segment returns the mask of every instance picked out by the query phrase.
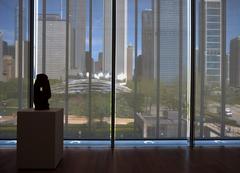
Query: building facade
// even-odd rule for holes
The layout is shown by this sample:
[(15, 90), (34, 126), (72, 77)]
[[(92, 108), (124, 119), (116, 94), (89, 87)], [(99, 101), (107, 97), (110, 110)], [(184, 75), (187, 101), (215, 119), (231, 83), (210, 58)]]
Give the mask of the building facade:
[(87, 6), (86, 0), (73, 0), (72, 2), (72, 6), (69, 8), (73, 8), (70, 11), (72, 16), (71, 17), (71, 34), (72, 44), (72, 48), (70, 48), (70, 51), (74, 51), (73, 55), (72, 56), (72, 61), (71, 63), (73, 68), (78, 70), (77, 71), (80, 73), (85, 73), (86, 71), (85, 67), (86, 67), (85, 63), (86, 39), (86, 14), (87, 16), (86, 10)]
[(126, 0), (118, 0), (116, 4), (116, 46), (116, 71), (117, 79), (119, 75), (124, 76), (126, 79), (127, 73), (127, 27), (128, 29), (127, 22), (127, 16), (128, 18), (127, 11), (128, 11), (127, 9), (128, 1)]
[[(65, 77), (65, 73), (66, 65), (65, 67), (66, 45), (66, 22), (65, 20), (61, 20), (60, 15), (55, 15), (55, 17), (52, 16), (54, 15), (48, 16), (47, 14), (46, 19), (46, 74), (48, 75), (49, 79), (64, 79)], [(38, 34), (38, 48), (37, 73), (41, 73), (42, 65), (42, 51), (43, 53), (42, 46), (42, 34)], [(38, 25), (38, 29), (39, 33), (42, 33), (42, 20), (39, 20)], [(84, 59), (85, 57), (85, 51), (84, 53)]]
[(134, 47), (130, 45), (129, 45), (127, 49), (127, 80), (132, 80), (133, 78), (133, 67), (134, 53)]
[[(187, 54), (186, 47), (187, 43), (186, 36), (187, 31), (186, 24), (186, 16), (185, 1), (181, 1), (175, 0), (171, 1), (161, 0), (159, 2), (160, 9), (157, 8), (156, 1), (154, 1), (153, 8), (149, 10), (147, 9), (142, 11), (142, 66), (143, 64), (142, 73), (142, 78), (149, 79), (156, 80), (158, 77), (162, 83), (169, 84), (176, 83), (180, 77), (179, 70), (183, 71), (186, 66)], [(159, 66), (160, 76), (157, 76), (157, 62), (159, 62)], [(158, 27), (160, 32), (158, 35)], [(181, 70), (179, 64), (181, 63)]]
[(199, 36), (199, 49), (200, 69), (202, 78), (202, 82), (204, 82), (204, 85), (210, 85), (221, 86), (222, 66), (222, 59), (225, 58), (226, 47), (225, 42), (226, 33), (225, 25), (226, 19), (225, 13), (226, 9), (225, 0), (204, 0), (200, 1), (200, 5)]
[(4, 64), (3, 73), (4, 77), (6, 81), (8, 81), (14, 78), (14, 60), (12, 56), (8, 55), (4, 55), (3, 58), (3, 66)]
[(103, 3), (104, 7), (103, 8), (103, 14), (104, 26), (103, 30), (104, 28), (103, 34), (104, 32), (103, 45), (103, 64), (102, 62), (103, 69), (103, 73), (107, 74), (107, 73), (111, 74), (112, 72), (112, 49), (111, 45), (112, 41), (112, 0), (104, 0)]
[(154, 41), (154, 37), (153, 18), (153, 11), (151, 10), (144, 10), (142, 13), (142, 57), (143, 63), (142, 61), (143, 69), (142, 67), (143, 71), (142, 77), (145, 79), (154, 79)]
[(235, 87), (240, 87), (240, 35), (239, 37), (232, 39), (230, 43), (230, 55), (229, 64), (230, 80), (230, 86)]

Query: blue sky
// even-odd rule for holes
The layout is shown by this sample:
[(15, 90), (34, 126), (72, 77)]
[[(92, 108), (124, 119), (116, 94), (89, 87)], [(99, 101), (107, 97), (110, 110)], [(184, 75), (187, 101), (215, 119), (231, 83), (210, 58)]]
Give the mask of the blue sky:
[[(4, 32), (4, 39), (10, 44), (14, 44), (15, 32), (15, 27), (16, 19), (15, 21), (16, 8), (18, 0), (0, 0), (0, 31)], [(93, 56), (96, 60), (98, 53), (102, 51), (103, 45), (103, 0), (93, 0)], [(229, 48), (229, 41), (236, 36), (240, 35), (240, 0), (227, 0), (227, 52)], [(128, 0), (128, 44), (134, 45), (134, 0)], [(151, 0), (139, 0), (139, 10), (138, 43), (139, 47), (138, 52), (140, 55), (141, 51), (141, 12), (142, 10), (151, 8)], [(61, 5), (60, 0), (47, 0), (47, 13), (60, 13), (61, 9)], [(62, 0), (63, 14), (65, 18), (65, 0)], [(88, 27), (87, 30), (87, 38), (86, 42), (88, 43)], [(39, 5), (39, 9), (41, 9), (41, 5)], [(23, 0), (26, 2), (28, 0)]]

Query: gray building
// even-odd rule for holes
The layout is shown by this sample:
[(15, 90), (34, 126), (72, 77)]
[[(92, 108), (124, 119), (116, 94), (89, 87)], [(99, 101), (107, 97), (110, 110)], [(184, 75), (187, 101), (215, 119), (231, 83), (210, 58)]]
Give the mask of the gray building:
[[(187, 52), (187, 12), (186, 5), (187, 1), (171, 0), (173, 1), (161, 0), (157, 2), (160, 2), (159, 16), (158, 15), (156, 4), (153, 4), (153, 10), (143, 10), (142, 15), (142, 66), (143, 64), (142, 72), (143, 78), (156, 80), (158, 77), (163, 83), (170, 84), (176, 82), (179, 78), (179, 71), (181, 70), (186, 76)], [(160, 61), (160, 77), (157, 76), (157, 59), (161, 60)], [(160, 35), (156, 36), (157, 30), (160, 26)], [(159, 45), (157, 45), (157, 37), (160, 37), (159, 41)], [(180, 69), (180, 62), (182, 70)], [(159, 58), (158, 55), (158, 50), (159, 52)]]
[(94, 73), (99, 73), (103, 72), (103, 68), (102, 70), (103, 64), (103, 53), (101, 52), (99, 52), (98, 56), (98, 60), (94, 62), (95, 66), (94, 67)]
[[(213, 114), (217, 114), (223, 117), (225, 116), (225, 97), (222, 97), (225, 95), (226, 75), (226, 11), (226, 0), (203, 0), (199, 2), (199, 58), (199, 80), (197, 86), (199, 86), (199, 96), (197, 96), (199, 99), (199, 132), (196, 132), (196, 136), (204, 137), (205, 132), (206, 120), (206, 116), (209, 116)], [(207, 104), (209, 95), (215, 95), (219, 101), (214, 102), (217, 104), (211, 105)], [(214, 110), (219, 110), (217, 112)]]
[(79, 73), (85, 73), (86, 71), (85, 66), (86, 68), (85, 61), (86, 41), (86, 15), (87, 15), (86, 11), (87, 5), (86, 0), (73, 0), (72, 2), (72, 6), (69, 8), (73, 8), (70, 10), (71, 20), (71, 30), (72, 46), (71, 46), (73, 49), (70, 48), (70, 51), (74, 51), (73, 55), (72, 56), (72, 67), (77, 69)]
[(239, 37), (232, 39), (230, 43), (230, 55), (229, 64), (230, 80), (230, 86), (235, 87), (240, 87), (240, 35)]
[[(178, 133), (178, 112), (176, 111), (164, 111), (166, 115), (164, 115), (163, 111), (160, 112), (159, 125), (159, 132), (160, 138), (176, 138), (176, 137)], [(137, 126), (140, 130), (143, 138), (155, 138), (156, 136), (156, 129), (157, 131), (156, 123), (157, 119), (156, 116), (142, 115), (141, 113), (137, 113), (136, 122), (137, 122)], [(185, 134), (187, 133), (187, 121), (183, 119), (182, 120), (181, 124), (182, 126), (182, 133)]]
[(103, 17), (104, 23), (103, 27), (104, 25), (103, 31), (104, 35), (103, 42), (103, 73), (107, 73), (111, 74), (112, 72), (112, 46), (111, 48), (112, 42), (112, 26), (111, 28), (112, 22), (112, 15), (111, 11), (112, 7), (112, 0), (104, 0), (103, 3), (104, 4), (103, 11), (104, 15)]
[(132, 80), (133, 78), (133, 67), (134, 53), (134, 47), (130, 45), (129, 45), (127, 49), (127, 80)]
[(127, 23), (127, 6), (128, 1), (126, 0), (118, 0), (116, 4), (116, 34), (116, 74), (117, 76), (121, 74), (125, 76), (127, 75), (127, 26), (128, 28)]
[[(160, 0), (160, 21), (159, 25), (160, 29), (160, 81), (163, 81), (165, 83), (172, 83), (177, 81), (180, 76), (179, 75), (179, 65), (180, 59), (187, 59), (187, 58), (183, 56), (183, 52), (180, 52), (183, 50), (188, 48), (179, 47), (182, 46), (186, 46), (186, 42), (185, 44), (182, 36), (184, 28), (183, 27), (188, 24), (183, 24), (185, 17), (186, 19), (186, 14), (183, 13), (184, 12), (188, 11), (183, 9), (187, 7), (184, 3), (185, 1), (174, 0), (170, 1), (164, 0)], [(180, 12), (180, 8), (181, 8), (183, 12)], [(185, 54), (186, 56), (186, 51)]]
[(200, 65), (202, 80), (204, 83), (204, 85), (210, 85), (221, 86), (221, 77), (222, 73), (221, 68), (222, 62), (222, 58), (225, 58), (226, 50), (225, 40), (226, 35), (225, 30), (226, 26), (225, 22), (226, 14), (225, 15), (226, 7), (225, 0), (200, 0), (200, 7), (199, 34), (199, 57), (201, 61)]
[[(127, 32), (128, 28), (127, 23), (128, 13), (127, 15), (128, 7), (128, 1), (126, 0), (120, 0), (116, 1), (116, 77), (120, 76), (119, 75), (127, 77)], [(112, 39), (111, 34), (112, 30), (111, 5), (111, 0), (104, 0), (104, 30), (103, 51), (103, 72), (106, 73), (110, 73), (111, 75), (112, 69)]]
[[(61, 20), (60, 15), (47, 15), (46, 18), (46, 74), (48, 75), (49, 79), (64, 79), (65, 77), (65, 64), (66, 38), (66, 22), (65, 20)], [(38, 47), (37, 68), (37, 73), (41, 73), (42, 67), (42, 51), (43, 53), (42, 46), (42, 34), (39, 34), (38, 37)], [(42, 33), (42, 22), (41, 17), (38, 23), (38, 33)], [(85, 51), (84, 53), (84, 59), (85, 57)]]
[(142, 13), (142, 59), (143, 70), (142, 77), (145, 79), (154, 79), (154, 39), (153, 20), (153, 11), (151, 10), (144, 10)]

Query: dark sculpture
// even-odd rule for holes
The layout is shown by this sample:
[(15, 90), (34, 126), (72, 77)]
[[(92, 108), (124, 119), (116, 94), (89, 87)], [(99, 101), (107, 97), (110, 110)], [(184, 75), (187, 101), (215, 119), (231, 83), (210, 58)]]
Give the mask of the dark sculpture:
[(49, 82), (48, 77), (46, 74), (38, 74), (34, 85), (34, 98), (35, 110), (48, 110), (49, 108), (49, 106), (48, 99), (51, 98), (51, 91)]

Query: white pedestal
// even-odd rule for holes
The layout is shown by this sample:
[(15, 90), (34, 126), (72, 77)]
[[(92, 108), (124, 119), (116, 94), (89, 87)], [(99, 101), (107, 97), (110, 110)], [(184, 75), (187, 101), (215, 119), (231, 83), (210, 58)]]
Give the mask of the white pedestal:
[(62, 158), (63, 152), (63, 109), (38, 110), (30, 109), (26, 109), (17, 112), (17, 164), (18, 168), (23, 169), (54, 169), (58, 164)]

